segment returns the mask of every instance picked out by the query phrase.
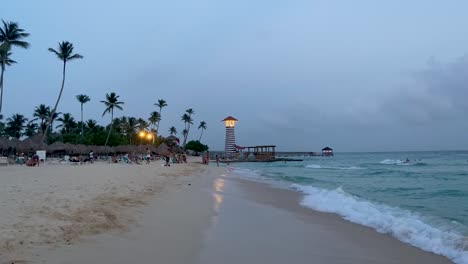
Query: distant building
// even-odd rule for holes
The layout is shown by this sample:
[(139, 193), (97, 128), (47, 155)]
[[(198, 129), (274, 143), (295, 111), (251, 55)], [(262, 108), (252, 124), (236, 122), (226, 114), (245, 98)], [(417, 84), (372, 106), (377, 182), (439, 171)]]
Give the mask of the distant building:
[(225, 146), (225, 153), (227, 154), (231, 154), (236, 152), (235, 135), (235, 125), (238, 120), (232, 116), (228, 116), (228, 117), (223, 120), (222, 120), (225, 124), (226, 129)]
[(322, 149), (322, 155), (325, 156), (332, 156), (334, 155), (333, 150), (333, 149), (329, 147), (326, 147)]

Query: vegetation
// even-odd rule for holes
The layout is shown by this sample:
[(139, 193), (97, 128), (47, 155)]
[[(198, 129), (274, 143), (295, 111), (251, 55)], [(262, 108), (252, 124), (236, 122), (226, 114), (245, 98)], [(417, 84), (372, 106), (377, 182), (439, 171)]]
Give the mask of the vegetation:
[(9, 57), (13, 54), (10, 52), (12, 47), (20, 47), (26, 49), (31, 45), (27, 42), (22, 40), (30, 35), (27, 33), (22, 29), (21, 29), (17, 23), (13, 22), (6, 22), (2, 20), (3, 26), (4, 27), (0, 27), (0, 71), (1, 69), (0, 77), (0, 114), (2, 111), (4, 85), (3, 87), (4, 79), (4, 73), (7, 67), (16, 62)]
[(81, 108), (81, 134), (85, 133), (84, 132), (83, 119), (83, 105), (88, 102), (90, 101), (90, 97), (84, 94), (81, 94), (76, 96), (77, 99), (80, 104)]
[[(131, 144), (145, 144), (152, 143), (156, 145), (162, 142), (169, 142), (161, 135), (159, 128), (162, 117), (162, 110), (169, 105), (164, 99), (157, 99), (156, 110), (151, 112), (147, 120), (139, 117), (126, 117), (114, 118), (114, 110), (123, 110), (124, 102), (119, 100), (119, 95), (107, 92), (105, 100), (99, 102), (104, 103), (103, 116), (110, 114), (110, 125), (102, 126), (92, 119), (85, 121), (84, 112), (84, 105), (90, 102), (90, 96), (83, 94), (76, 95), (76, 99), (80, 105), (80, 113), (79, 120), (70, 113), (63, 113), (58, 111), (58, 107), (61, 100), (65, 85), (68, 61), (83, 59), (82, 55), (75, 53), (73, 44), (67, 41), (59, 42), (58, 49), (48, 48), (63, 64), (61, 86), (55, 104), (51, 106), (41, 104), (33, 108), (31, 114), (32, 118), (28, 119), (25, 115), (18, 113), (7, 118), (0, 114), (0, 138), (5, 137), (19, 139), (26, 137), (32, 137), (41, 138), (41, 142), (50, 144), (59, 141), (66, 143), (92, 145), (104, 145), (113, 146)], [(1, 21), (4, 25), (0, 25), (0, 65), (1, 69), (0, 82), (0, 113), (2, 112), (4, 74), (7, 67), (17, 62), (12, 59), (12, 48), (17, 47), (26, 49), (31, 45), (24, 40), (29, 36), (17, 23)], [(184, 147), (188, 139), (195, 112), (191, 107), (185, 111), (182, 117), (184, 128), (182, 133)], [(200, 143), (203, 133), (206, 128), (206, 122), (202, 121), (198, 127), (201, 131), (199, 140), (189, 142), (186, 146), (195, 151), (209, 148)], [(137, 134), (141, 131), (151, 132), (157, 136), (151, 137), (152, 142), (148, 142), (148, 138), (140, 138)], [(167, 132), (171, 135), (177, 135), (176, 126), (171, 126)]]
[(48, 124), (52, 125), (52, 120), (55, 114), (63, 92), (65, 82), (66, 66), (67, 61), (71, 61), (77, 59), (81, 59), (84, 57), (78, 54), (73, 54), (73, 50), (74, 50), (73, 44), (67, 41), (62, 41), (64, 42), (59, 43), (59, 47), (58, 51), (52, 48), (49, 48), (49, 51), (53, 53), (57, 56), (57, 58), (63, 61), (62, 79), (62, 83), (60, 91), (55, 105), (48, 120), (46, 128), (43, 134), (42, 142), (45, 142), (44, 141), (46, 137), (50, 126)]
[(124, 102), (119, 102), (118, 99), (120, 97), (113, 92), (110, 94), (106, 94), (106, 99), (105, 101), (101, 101), (106, 107), (105, 111), (103, 112), (103, 116), (107, 113), (111, 113), (111, 122), (109, 127), (109, 131), (104, 145), (107, 146), (107, 144), (109, 140), (111, 134), (113, 122), (114, 120), (113, 115), (114, 117), (114, 108), (121, 110), (123, 110), (123, 109), (120, 105), (124, 105)]
[(194, 141), (192, 141), (194, 140), (190, 141), (185, 145), (185, 149), (194, 151), (198, 154), (200, 152), (204, 152), (208, 150), (209, 148), (208, 146), (203, 144), (199, 141), (198, 140)]
[(201, 129), (201, 132), (199, 140), (200, 142), (203, 135), (204, 130), (208, 129), (207, 128), (207, 125), (205, 121), (201, 121), (198, 127), (198, 129)]

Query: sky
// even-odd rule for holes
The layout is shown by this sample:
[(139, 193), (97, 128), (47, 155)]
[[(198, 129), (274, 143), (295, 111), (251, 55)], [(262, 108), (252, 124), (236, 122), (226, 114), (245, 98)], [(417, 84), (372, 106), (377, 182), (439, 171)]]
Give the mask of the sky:
[(0, 19), (17, 22), (31, 35), (27, 40), (32, 44), (28, 50), (13, 49), (13, 59), (19, 62), (5, 71), (4, 117), (20, 112), (30, 118), (35, 107), (40, 104), (52, 105), (57, 98), (61, 82), (61, 63), (47, 48), (57, 48), (59, 41), (70, 41), (85, 59), (69, 62), (65, 89), (58, 111), (71, 113), (79, 120), (80, 106), (74, 96), (85, 93), (92, 99), (85, 107), (85, 119), (96, 119), (102, 126), (110, 123), (109, 116), (102, 117), (105, 93), (116, 92), (125, 103), (124, 111), (116, 112), (116, 116), (148, 117), (158, 99), (165, 99), (169, 105), (162, 111), (161, 134), (165, 135), (170, 126), (183, 130), (182, 115), (187, 108), (195, 109), (194, 124), (189, 138), (198, 139), (200, 132), (196, 128), (202, 119), (209, 126), (202, 139), (213, 150), (224, 150), (225, 129), (221, 120), (230, 115), (240, 119), (235, 128), (237, 144), (242, 146), (268, 144), (278, 145), (278, 151), (318, 151), (327, 145), (339, 151), (468, 150), (468, 101), (468, 1), (402, 0), (383, 1), (367, 0), (292, 0), (288, 1), (246, 0), (229, 1), (211, 0), (184, 1), (134, 0), (67, 1), (45, 0), (37, 1), (15, 0), (2, 3)]

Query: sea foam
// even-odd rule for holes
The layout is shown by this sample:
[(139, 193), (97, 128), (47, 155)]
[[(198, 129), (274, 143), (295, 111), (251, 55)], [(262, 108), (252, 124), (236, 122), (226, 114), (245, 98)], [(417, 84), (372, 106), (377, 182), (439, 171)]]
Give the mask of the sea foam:
[(310, 164), (312, 165), (307, 165), (304, 167), (311, 169), (321, 169), (338, 170), (358, 170), (363, 169), (365, 168), (355, 166), (347, 167), (339, 167), (327, 166), (323, 166), (316, 164)]
[(386, 159), (379, 162), (381, 164), (392, 165), (403, 164), (403, 161), (401, 160)]
[(432, 226), (424, 221), (423, 217), (404, 209), (393, 207), (387, 205), (374, 203), (346, 193), (342, 188), (331, 190), (322, 189), (311, 186), (304, 186), (293, 183), (292, 188), (304, 193), (304, 197), (301, 204), (314, 210), (338, 214), (346, 220), (373, 228), (381, 233), (388, 234), (402, 241), (420, 248), (424, 250), (445, 256), (459, 264), (468, 264), (468, 238), (461, 235), (456, 232)]

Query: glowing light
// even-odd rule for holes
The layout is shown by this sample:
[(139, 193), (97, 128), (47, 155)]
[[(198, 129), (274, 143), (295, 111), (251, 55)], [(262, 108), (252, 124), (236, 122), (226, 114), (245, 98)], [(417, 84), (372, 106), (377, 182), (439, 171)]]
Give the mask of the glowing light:
[(146, 136), (146, 132), (144, 131), (140, 131), (139, 134), (139, 136), (143, 138), (144, 137)]
[(225, 120), (224, 123), (225, 121), (225, 126), (228, 127), (234, 127), (236, 122), (235, 120)]
[(148, 133), (147, 136), (146, 136), (148, 140), (151, 140), (153, 137), (154, 136), (150, 133)]

